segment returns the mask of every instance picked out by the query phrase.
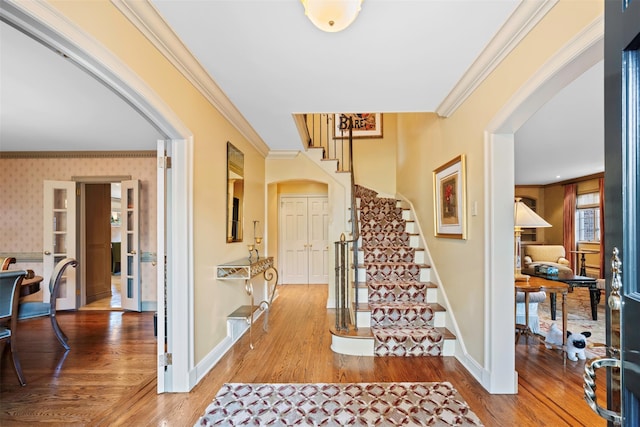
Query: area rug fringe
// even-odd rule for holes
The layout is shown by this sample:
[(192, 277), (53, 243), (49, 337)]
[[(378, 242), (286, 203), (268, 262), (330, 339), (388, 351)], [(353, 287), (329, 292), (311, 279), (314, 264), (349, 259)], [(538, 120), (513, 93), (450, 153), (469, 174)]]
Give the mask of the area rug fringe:
[(269, 384), (228, 383), (222, 387), (195, 426), (235, 426), (239, 425), (270, 426), (476, 426), (482, 426), (480, 419), (474, 414), (455, 388), (449, 382), (405, 383), (319, 383), (297, 384), (293, 383)]

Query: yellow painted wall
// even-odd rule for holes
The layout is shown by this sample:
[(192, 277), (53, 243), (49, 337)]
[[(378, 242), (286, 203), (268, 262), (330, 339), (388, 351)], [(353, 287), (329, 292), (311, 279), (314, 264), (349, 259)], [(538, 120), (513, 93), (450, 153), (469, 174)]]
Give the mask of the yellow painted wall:
[(232, 281), (219, 281), (215, 279), (215, 269), (218, 264), (246, 257), (246, 242), (226, 244), (226, 149), (228, 140), (244, 153), (245, 165), (245, 191), (244, 222), (245, 230), (250, 229), (253, 220), (265, 220), (265, 159), (153, 46), (110, 2), (105, 0), (87, 1), (66, 1), (52, 0), (50, 4), (86, 32), (94, 37), (124, 62), (150, 86), (166, 103), (193, 134), (194, 143), (193, 164), (193, 177), (194, 187), (193, 198), (194, 256), (195, 364), (199, 363), (204, 357), (227, 336), (226, 316), (239, 306), (249, 303), (243, 284)]
[(383, 128), (383, 138), (372, 138), (354, 139), (353, 153), (354, 155), (354, 166), (355, 182), (359, 185), (375, 190), (382, 195), (395, 196), (396, 192), (396, 157), (397, 135), (397, 114), (382, 114)]
[(545, 244), (556, 244), (563, 245), (564, 239), (564, 187), (561, 185), (551, 185), (544, 188), (545, 212), (545, 220), (550, 223), (553, 227), (545, 229)]
[[(424, 230), (427, 243), (452, 309), (469, 355), (480, 364), (485, 364), (485, 293), (489, 285), (484, 279), (485, 269), (485, 207), (483, 203), (485, 195), (485, 172), (484, 133), (490, 121), (514, 94), (547, 60), (580, 31), (603, 13), (603, 3), (599, 1), (560, 1), (492, 73), (451, 117), (443, 118), (431, 113), (398, 114), (397, 191), (408, 198), (414, 205), (418, 219)], [(433, 237), (433, 204), (432, 171), (460, 154), (467, 156), (467, 199), (469, 208), (477, 202), (478, 214), (474, 217), (467, 212), (468, 240), (457, 240)]]
[(288, 182), (279, 183), (277, 187), (278, 189), (278, 194), (290, 194), (313, 195), (326, 195), (328, 191), (328, 187), (326, 183), (322, 183), (310, 181), (290, 181)]

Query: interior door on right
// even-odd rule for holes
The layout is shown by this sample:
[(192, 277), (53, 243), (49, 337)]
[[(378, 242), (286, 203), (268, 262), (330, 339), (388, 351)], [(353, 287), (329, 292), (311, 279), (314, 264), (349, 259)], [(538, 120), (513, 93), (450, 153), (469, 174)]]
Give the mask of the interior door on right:
[(308, 197), (308, 245), (309, 265), (308, 284), (328, 284), (328, 222), (329, 218), (328, 197)]
[[(607, 320), (608, 344), (613, 347), (620, 348), (621, 381), (618, 385), (614, 374), (608, 377), (607, 395), (609, 408), (621, 413), (623, 426), (636, 427), (640, 425), (640, 326), (640, 287), (639, 282), (640, 270), (640, 223), (639, 219), (640, 205), (639, 176), (640, 144), (640, 0), (609, 0), (605, 2), (605, 226), (605, 245), (607, 254), (612, 254), (614, 247), (619, 249), (621, 264), (620, 281), (612, 280), (612, 265), (607, 265), (606, 274), (609, 294), (613, 293), (610, 285), (620, 283), (620, 310), (614, 310)], [(616, 330), (618, 326), (620, 331), (618, 340)], [(616, 301), (615, 294), (609, 299)]]
[(139, 198), (140, 185), (138, 180), (121, 181), (121, 201), (122, 207), (121, 224), (122, 234), (121, 257), (121, 293), (122, 309), (141, 312), (140, 254), (139, 239)]

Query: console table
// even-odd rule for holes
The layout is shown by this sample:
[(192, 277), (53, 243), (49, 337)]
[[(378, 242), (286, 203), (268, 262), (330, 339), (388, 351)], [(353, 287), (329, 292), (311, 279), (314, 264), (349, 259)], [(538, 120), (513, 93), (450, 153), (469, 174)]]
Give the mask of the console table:
[[(245, 285), (245, 289), (250, 298), (250, 304), (247, 306), (242, 306), (232, 313), (228, 318), (241, 318), (246, 319), (249, 324), (249, 332), (250, 348), (253, 349), (252, 333), (253, 317), (254, 312), (258, 309), (266, 311), (263, 327), (265, 331), (267, 330), (268, 318), (268, 310), (271, 305), (274, 298), (278, 280), (278, 273), (273, 264), (273, 257), (250, 257), (223, 264), (217, 266), (217, 280), (244, 280)], [(251, 279), (261, 273), (268, 284), (267, 300), (260, 301), (257, 305), (254, 302), (254, 295), (253, 286)]]

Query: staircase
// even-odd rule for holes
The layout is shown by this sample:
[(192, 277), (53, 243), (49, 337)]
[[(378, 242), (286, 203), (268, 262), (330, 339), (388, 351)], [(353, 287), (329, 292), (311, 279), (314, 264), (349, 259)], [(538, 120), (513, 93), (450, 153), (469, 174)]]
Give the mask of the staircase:
[(357, 320), (358, 330), (344, 331), (332, 330), (332, 349), (338, 353), (375, 356), (430, 356), (453, 355), (455, 344), (455, 336), (445, 328), (446, 310), (437, 301), (437, 286), (430, 281), (430, 267), (425, 262), (425, 250), (420, 248), (419, 236), (409, 210), (401, 207), (396, 199), (378, 197), (377, 192), (356, 185), (360, 223), (360, 248), (357, 260), (359, 277), (358, 292), (359, 305), (353, 308), (353, 316)]

